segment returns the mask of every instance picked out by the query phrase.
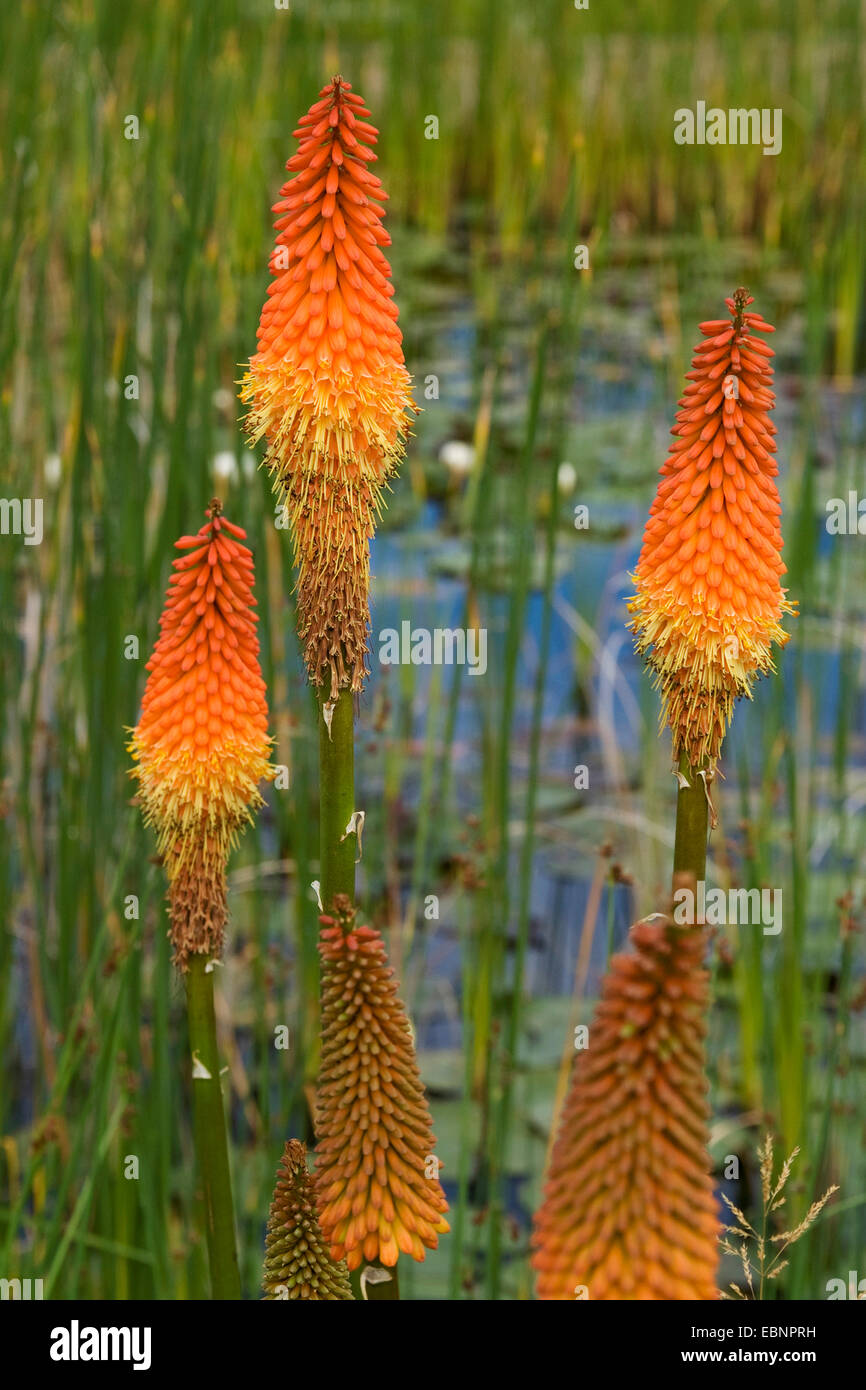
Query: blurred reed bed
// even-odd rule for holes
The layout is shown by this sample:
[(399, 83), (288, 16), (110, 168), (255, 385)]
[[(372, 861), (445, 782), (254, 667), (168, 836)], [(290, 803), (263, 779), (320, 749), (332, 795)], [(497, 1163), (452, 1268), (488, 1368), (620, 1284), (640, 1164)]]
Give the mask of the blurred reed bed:
[[(645, 0), (566, 16), (559, 5), (296, 5), (290, 15), (217, 1), (141, 12), (103, 4), (23, 7), (2, 19), (3, 236), (0, 240), (0, 441), (7, 464), (3, 495), (45, 498), (44, 544), (0, 543), (5, 834), (0, 842), (0, 1048), (0, 1266), (45, 1280), (45, 1296), (194, 1298), (207, 1289), (207, 1253), (196, 1237), (193, 1143), (177, 1050), (184, 995), (171, 974), (160, 871), (132, 806), (118, 729), (135, 721), (173, 543), (215, 491), (247, 532), (256, 563), (263, 667), (288, 791), (273, 790), (229, 871), (233, 937), (221, 983), (220, 1048), (229, 1067), (234, 1181), (244, 1293), (255, 1296), (276, 1158), (286, 1137), (305, 1134), (317, 943), (316, 716), (296, 642), (287, 533), (275, 529), (270, 485), (241, 441), (234, 388), (261, 306), (270, 218), (294, 118), (333, 72), (343, 71), (388, 120), (380, 147), (407, 359), (424, 409), (373, 553), (374, 625), (488, 626), (488, 676), (402, 666), (374, 672), (357, 749), (358, 800), (368, 812), (358, 894), (403, 980), (432, 1106), (453, 1233), (400, 1283), (403, 1297), (530, 1297), (529, 1228), (574, 1022), (588, 1022), (604, 965), (631, 923), (665, 897), (672, 844), (669, 751), (656, 737), (657, 702), (629, 652), (623, 603), (696, 320), (733, 282), (750, 285), (776, 334), (787, 581), (801, 608), (779, 677), (764, 683), (743, 732), (729, 741), (707, 876), (722, 885), (782, 887), (786, 925), (780, 937), (720, 932), (711, 953), (711, 1146), (718, 1184), (753, 1221), (761, 1199), (756, 1136), (768, 1128), (802, 1153), (787, 1189), (794, 1216), (832, 1182), (841, 1189), (775, 1284), (783, 1298), (814, 1297), (856, 1263), (866, 1241), (864, 1143), (863, 861), (865, 781), (863, 543), (824, 531), (824, 501), (863, 484), (863, 268), (862, 8), (855, 2), (696, 6)], [(697, 100), (785, 108), (784, 154), (674, 146), (672, 111)], [(576, 242), (591, 245), (591, 274), (573, 270)], [(591, 795), (573, 788), (577, 763), (589, 765)], [(741, 1156), (741, 1182), (721, 1177), (729, 1153)], [(590, 531), (573, 528), (574, 504), (590, 506)], [(277, 1026), (290, 1027), (291, 1049), (274, 1052)], [(139, 116), (140, 140), (124, 139), (126, 116)], [(422, 397), (428, 374), (439, 376), (439, 400)], [(424, 140), (427, 115), (439, 116), (439, 140)], [(127, 1155), (140, 1157), (138, 1180), (123, 1177)]]

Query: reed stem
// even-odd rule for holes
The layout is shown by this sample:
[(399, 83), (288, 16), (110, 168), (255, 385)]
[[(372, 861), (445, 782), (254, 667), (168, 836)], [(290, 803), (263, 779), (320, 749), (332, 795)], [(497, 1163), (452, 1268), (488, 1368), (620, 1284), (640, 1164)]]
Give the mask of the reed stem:
[(190, 1052), (193, 1064), (193, 1112), (195, 1144), (204, 1193), (206, 1230), (213, 1300), (239, 1300), (241, 1295), (225, 1115), (221, 1087), (214, 1004), (213, 970), (207, 971), (207, 957), (197, 953), (191, 957), (186, 979)]

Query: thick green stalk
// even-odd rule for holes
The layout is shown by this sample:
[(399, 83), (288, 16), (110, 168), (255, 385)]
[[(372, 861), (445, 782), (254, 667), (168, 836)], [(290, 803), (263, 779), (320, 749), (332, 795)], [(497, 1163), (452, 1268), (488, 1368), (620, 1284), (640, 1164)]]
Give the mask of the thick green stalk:
[[(324, 689), (316, 693), (318, 700), (320, 795), (320, 893), (324, 911), (332, 912), (335, 894), (345, 894), (354, 904), (355, 888), (355, 863), (358, 856), (358, 842), (355, 833), (346, 833), (354, 811), (354, 712), (352, 691), (341, 691), (335, 704), (330, 706)], [(331, 711), (329, 730), (326, 711)]]
[[(327, 690), (318, 690), (317, 694), (319, 734), (320, 804), (320, 893), (324, 911), (331, 912), (336, 894), (345, 894), (354, 904), (355, 894), (355, 867), (359, 847), (357, 833), (348, 830), (355, 810), (354, 771), (354, 698), (350, 690), (342, 690), (333, 706), (327, 699)], [(400, 1298), (396, 1267), (386, 1283), (365, 1282), (366, 1299), (370, 1301), (393, 1300)], [(359, 1277), (353, 1279), (353, 1288), (359, 1297)]]
[(679, 772), (686, 779), (687, 785), (681, 785), (678, 793), (677, 804), (674, 858), (674, 871), (675, 887), (678, 875), (690, 875), (698, 882), (705, 879), (709, 814), (708, 796), (704, 778), (705, 768), (691, 767), (686, 754), (680, 757)]
[(193, 1109), (195, 1144), (204, 1194), (207, 1242), (213, 1300), (239, 1300), (241, 1296), (225, 1115), (221, 1088), (214, 1005), (214, 972), (206, 970), (206, 956), (194, 954), (191, 958), (186, 980), (190, 1053), (193, 1067)]

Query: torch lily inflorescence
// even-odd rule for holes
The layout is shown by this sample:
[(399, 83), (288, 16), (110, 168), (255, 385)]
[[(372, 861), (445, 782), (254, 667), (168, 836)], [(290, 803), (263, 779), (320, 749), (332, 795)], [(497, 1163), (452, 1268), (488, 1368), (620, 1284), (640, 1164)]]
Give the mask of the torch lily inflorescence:
[(631, 927), (632, 951), (613, 956), (590, 1031), (591, 1047), (576, 1060), (547, 1178), (544, 1201), (535, 1219), (534, 1256), (539, 1297), (544, 1300), (707, 1300), (714, 1299), (719, 1228), (707, 1153), (707, 1085), (703, 1069), (708, 977), (701, 964), (707, 939), (704, 931), (678, 928), (660, 914)]
[[(277, 238), (269, 266), (273, 278), (259, 324), (258, 347), (242, 383), (241, 397), (249, 406), (245, 427), (252, 442), (266, 439), (265, 461), (291, 526), (298, 577), (298, 634), (318, 708), (320, 776), (319, 818), (322, 931), (321, 1063), (316, 1106), (316, 1188), (321, 1228), (333, 1256), (355, 1271), (364, 1261), (394, 1267), (401, 1251), (421, 1260), (447, 1226), (427, 1106), (406, 1019), (378, 932), (354, 924), (355, 863), (363, 818), (354, 797), (354, 699), (368, 672), (370, 545), (388, 479), (396, 470), (414, 410), (384, 246), (391, 242), (383, 226), (385, 190), (370, 169), (377, 132), (361, 99), (339, 75), (324, 88), (295, 133), (300, 143), (275, 210)], [(359, 1280), (373, 1298), (398, 1299), (398, 1280), (380, 1269)]]
[(779, 581), (784, 571), (774, 434), (771, 350), (759, 335), (775, 331), (758, 313), (747, 311), (752, 298), (739, 289), (726, 303), (732, 318), (700, 324), (705, 339), (696, 347), (687, 388), (681, 400), (672, 443), (650, 514), (635, 575), (637, 591), (630, 603), (638, 650), (645, 653), (663, 700), (661, 723), (672, 727), (674, 761), (684, 753), (692, 767), (715, 767), (737, 697), (750, 697), (754, 678), (773, 669), (771, 645), (788, 641), (780, 625), (782, 614), (795, 611)]
[(378, 930), (357, 924), (349, 901), (340, 894), (335, 901), (336, 917), (323, 915), (320, 948), (322, 964), (322, 1053), (316, 1112), (316, 1182), (320, 1223), (334, 1259), (345, 1258), (351, 1271), (364, 1260), (394, 1267), (401, 1252), (423, 1261), (426, 1249), (438, 1246), (438, 1234), (448, 1230), (446, 1200), (439, 1181), (429, 1109), (418, 1071), (408, 1019)]
[(150, 660), (140, 719), (129, 745), (146, 821), (156, 827), (159, 848), (169, 880), (171, 935), (176, 963), (185, 970), (191, 954), (220, 954), (227, 914), (225, 869), (228, 851), (262, 799), (257, 784), (270, 775), (267, 705), (258, 659), (252, 558), (243, 531), (223, 517), (221, 503), (215, 498), (206, 512), (208, 519), (195, 536), (182, 537), (175, 546), (185, 553), (176, 561), (160, 623), (161, 633)]
[(300, 145), (286, 167), (293, 173), (275, 206), (277, 239), (270, 263), (272, 279), (258, 329), (258, 348), (242, 384), (241, 398), (251, 406), (245, 426), (252, 441), (267, 438), (266, 463), (286, 504), (298, 568), (299, 633), (310, 678), (315, 686), (327, 685), (331, 701), (343, 687), (359, 692), (365, 680), (369, 610), (369, 547), (386, 482), (398, 464), (413, 407), (401, 345), (390, 268), (381, 248), (390, 244), (380, 205), (388, 196), (369, 168), (377, 135), (361, 97), (338, 75), (324, 88), (295, 133)]

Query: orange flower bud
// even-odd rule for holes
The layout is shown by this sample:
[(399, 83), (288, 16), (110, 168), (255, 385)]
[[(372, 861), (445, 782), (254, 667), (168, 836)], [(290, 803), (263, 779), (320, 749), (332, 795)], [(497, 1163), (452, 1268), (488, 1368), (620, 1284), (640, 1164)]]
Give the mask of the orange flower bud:
[(345, 1263), (332, 1260), (318, 1223), (312, 1179), (307, 1169), (305, 1145), (294, 1139), (287, 1142), (280, 1163), (267, 1227), (263, 1282), (265, 1300), (314, 1300), (351, 1301), (353, 1296)]

